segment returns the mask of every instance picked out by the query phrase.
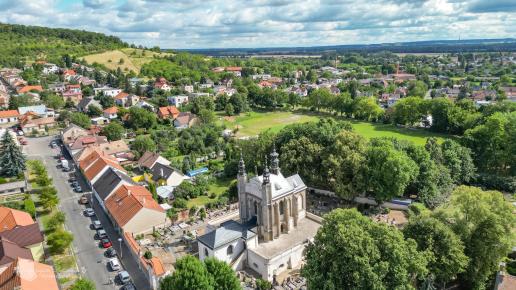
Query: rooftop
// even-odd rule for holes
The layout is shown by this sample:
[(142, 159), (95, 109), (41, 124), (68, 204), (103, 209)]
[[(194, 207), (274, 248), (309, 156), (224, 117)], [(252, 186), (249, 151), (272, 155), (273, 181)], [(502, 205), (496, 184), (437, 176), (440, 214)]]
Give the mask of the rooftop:
[(256, 226), (256, 218), (244, 224), (242, 224), (236, 221), (232, 220), (227, 221), (221, 224), (219, 228), (198, 237), (198, 240), (206, 246), (212, 249), (216, 249), (217, 248), (240, 238), (247, 239), (252, 237), (256, 235), (254, 231), (254, 227)]

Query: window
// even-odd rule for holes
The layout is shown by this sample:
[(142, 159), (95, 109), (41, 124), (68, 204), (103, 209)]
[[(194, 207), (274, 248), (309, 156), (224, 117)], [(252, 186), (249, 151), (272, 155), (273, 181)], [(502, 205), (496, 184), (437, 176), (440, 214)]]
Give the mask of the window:
[(209, 255), (207, 248), (204, 248), (204, 253), (207, 258)]
[(233, 254), (233, 245), (229, 245), (231, 246), (228, 246), (227, 250), (227, 254), (229, 255)]
[(255, 263), (253, 263), (253, 266), (258, 269), (258, 265)]
[(284, 202), (282, 201), (280, 201), (279, 205), (279, 209), (280, 215), (283, 215), (284, 213)]

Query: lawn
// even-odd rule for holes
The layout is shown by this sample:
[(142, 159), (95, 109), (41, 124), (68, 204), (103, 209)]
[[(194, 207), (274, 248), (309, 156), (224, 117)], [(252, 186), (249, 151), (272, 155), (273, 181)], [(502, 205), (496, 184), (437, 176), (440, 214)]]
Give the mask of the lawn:
[(210, 194), (214, 193), (217, 197), (224, 193), (229, 187), (230, 184), (233, 179), (223, 178), (220, 178), (216, 179), (209, 185), (208, 190), (209, 193), (208, 196), (204, 196), (200, 196), (196, 198), (188, 200), (187, 205), (188, 209), (194, 205), (198, 207), (206, 204), (211, 201), (215, 201), (216, 199), (217, 198), (211, 199), (209, 196)]
[[(237, 117), (225, 118), (224, 123), (228, 128), (232, 129), (238, 126), (237, 137), (251, 136), (255, 136), (264, 131), (269, 130), (276, 133), (289, 124), (298, 123), (304, 123), (319, 120), (318, 116), (312, 114), (308, 114), (288, 112), (258, 112), (254, 111)], [(441, 140), (449, 136), (442, 134), (438, 134), (425, 130), (419, 129), (399, 128), (391, 124), (386, 124), (349, 120), (356, 132), (369, 139), (376, 137), (394, 137), (405, 140), (411, 141), (419, 145), (424, 145), (428, 137), (437, 137)]]
[[(154, 59), (154, 56), (159, 56), (161, 57), (171, 55), (170, 53), (158, 53), (150, 51), (145, 50), (145, 55), (143, 55), (143, 50), (139, 49), (129, 48), (124, 48), (124, 49), (108, 51), (101, 53), (84, 56), (84, 60), (91, 64), (95, 62), (103, 65), (107, 67), (108, 69), (115, 70), (119, 68), (123, 71), (133, 71), (138, 74), (143, 64), (150, 62)], [(119, 63), (120, 59), (124, 59), (123, 63)]]
[(303, 123), (312, 121), (316, 121), (319, 117), (294, 113), (290, 112), (255, 112), (244, 113), (240, 116), (233, 118), (226, 118), (224, 122), (228, 128), (232, 129), (238, 127), (239, 129), (237, 133), (237, 137), (250, 136), (255, 136), (264, 131), (269, 130), (276, 133), (289, 124), (298, 123)]

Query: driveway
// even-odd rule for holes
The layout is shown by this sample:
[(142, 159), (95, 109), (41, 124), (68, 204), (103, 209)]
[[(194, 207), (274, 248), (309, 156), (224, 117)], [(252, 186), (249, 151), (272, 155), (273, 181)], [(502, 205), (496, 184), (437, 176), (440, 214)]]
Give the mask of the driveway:
[[(114, 281), (116, 272), (110, 272), (107, 263), (108, 259), (104, 255), (104, 249), (99, 248), (99, 241), (94, 239), (95, 231), (89, 228), (93, 220), (83, 215), (84, 206), (79, 204), (78, 200), (82, 193), (75, 193), (68, 183), (69, 175), (58, 168), (57, 160), (55, 157), (59, 152), (59, 150), (50, 148), (49, 144), (55, 137), (43, 137), (41, 138), (28, 138), (28, 144), (24, 150), (29, 159), (39, 159), (44, 163), (56, 189), (57, 189), (60, 200), (59, 209), (65, 213), (66, 217), (65, 227), (74, 235), (73, 248), (78, 260), (79, 271), (86, 277), (94, 282), (97, 290), (111, 290), (121, 288), (110, 281)], [(141, 290), (148, 289), (146, 279), (134, 260), (129, 253), (124, 243), (120, 252), (118, 240), (119, 236), (115, 231), (112, 225), (103, 211), (99, 207), (94, 205), (94, 209), (98, 218), (102, 224), (119, 255), (122, 251), (123, 258), (121, 261), (123, 266), (130, 274), (137, 288)], [(77, 178), (85, 192), (91, 191), (82, 177), (79, 173)]]

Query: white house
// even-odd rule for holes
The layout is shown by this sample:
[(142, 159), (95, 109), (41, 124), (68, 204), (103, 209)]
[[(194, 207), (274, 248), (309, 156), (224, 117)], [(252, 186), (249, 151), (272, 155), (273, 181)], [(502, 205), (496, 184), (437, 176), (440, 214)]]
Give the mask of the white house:
[(114, 97), (120, 93), (122, 92), (122, 90), (118, 88), (113, 88), (105, 86), (104, 87), (96, 88), (94, 88), (94, 92), (96, 96), (97, 95), (100, 93), (101, 93), (105, 96)]
[(179, 107), (184, 104), (188, 103), (189, 99), (189, 97), (185, 95), (179, 95), (175, 96), (171, 96), (167, 98), (168, 102), (172, 105), (178, 107)]

